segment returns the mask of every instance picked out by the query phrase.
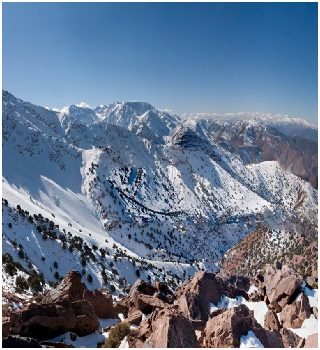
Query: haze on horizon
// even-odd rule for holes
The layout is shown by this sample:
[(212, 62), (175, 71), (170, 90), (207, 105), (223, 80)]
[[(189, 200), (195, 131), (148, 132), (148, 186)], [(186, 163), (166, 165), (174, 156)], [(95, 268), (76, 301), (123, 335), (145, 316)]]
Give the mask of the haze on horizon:
[(18, 97), (33, 103), (54, 108), (59, 108), (84, 101), (92, 107), (117, 101), (146, 101), (158, 108), (172, 110), (174, 114), (252, 112), (288, 114), (292, 117), (302, 117), (317, 125), (318, 114), (318, 3), (50, 3), (2, 3), (3, 40), (2, 57), (2, 87)]

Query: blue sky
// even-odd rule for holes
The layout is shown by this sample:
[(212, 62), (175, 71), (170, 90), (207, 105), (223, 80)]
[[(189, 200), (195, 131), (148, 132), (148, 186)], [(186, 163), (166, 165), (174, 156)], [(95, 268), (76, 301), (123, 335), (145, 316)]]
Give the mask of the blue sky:
[(318, 42), (317, 3), (60, 3), (2, 3), (3, 27), (2, 55), (3, 73), (2, 87), (16, 96), (36, 104), (59, 108), (83, 101), (94, 107), (117, 101), (146, 101), (161, 109), (170, 109), (177, 114), (199, 112), (235, 112), (239, 111), (288, 114), (295, 117), (300, 116), (317, 123), (318, 111)]

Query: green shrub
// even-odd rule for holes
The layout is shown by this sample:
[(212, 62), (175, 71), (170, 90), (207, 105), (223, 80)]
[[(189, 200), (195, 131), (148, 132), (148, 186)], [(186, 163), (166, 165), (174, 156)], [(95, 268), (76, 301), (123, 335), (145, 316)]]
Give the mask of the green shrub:
[(125, 322), (121, 322), (114, 326), (111, 330), (108, 338), (102, 346), (104, 348), (115, 348), (119, 347), (120, 344), (124, 337), (130, 333), (130, 327), (129, 323)]
[(28, 289), (29, 287), (27, 280), (22, 276), (17, 276), (16, 279), (15, 283), (17, 287), (18, 287), (24, 290)]
[(14, 264), (14, 263), (9, 261), (9, 262), (6, 263), (5, 268), (6, 271), (10, 276), (14, 276), (12, 275), (16, 274), (17, 270)]

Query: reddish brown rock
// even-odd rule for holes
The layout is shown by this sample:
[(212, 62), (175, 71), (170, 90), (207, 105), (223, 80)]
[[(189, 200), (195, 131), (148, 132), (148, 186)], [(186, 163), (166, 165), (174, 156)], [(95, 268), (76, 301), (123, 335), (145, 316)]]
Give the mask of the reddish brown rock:
[(275, 330), (279, 331), (281, 327), (280, 324), (279, 320), (275, 312), (271, 310), (268, 310), (264, 318), (264, 328), (268, 330)]
[(136, 291), (131, 297), (134, 304), (134, 308), (141, 311), (141, 312), (145, 314), (149, 314), (157, 308), (162, 309), (166, 307), (166, 305), (164, 302), (157, 298), (149, 295), (141, 294), (137, 292)]
[(84, 291), (87, 290), (85, 284), (81, 282), (81, 274), (77, 271), (73, 270), (68, 272), (59, 285), (54, 289), (47, 294), (43, 299), (42, 303), (51, 303), (60, 302), (67, 299), (71, 301), (71, 302), (81, 300), (83, 296)]
[(299, 344), (303, 338), (300, 337), (289, 329), (282, 328), (280, 331), (284, 345), (285, 348), (297, 348)]
[(86, 290), (84, 290), (83, 295), (83, 300), (85, 300), (89, 302), (93, 305), (97, 317), (104, 319), (108, 318), (112, 318), (116, 316), (114, 314), (113, 305), (112, 294), (101, 289), (97, 289), (92, 291)]
[(284, 345), (281, 334), (278, 330), (266, 330), (266, 333), (270, 349), (271, 348), (284, 348)]
[(211, 319), (207, 322), (205, 330), (205, 347), (240, 347), (240, 337), (248, 333), (248, 331), (252, 329), (253, 325), (253, 319), (252, 314), (249, 310), (246, 305), (240, 305), (240, 306), (226, 311)]
[(181, 312), (174, 308), (168, 308), (168, 307), (162, 310), (156, 310), (144, 321), (142, 323), (138, 329), (134, 338), (129, 339), (129, 343), (130, 347), (141, 347), (164, 348), (193, 348), (198, 347), (195, 331), (189, 319), (184, 316)]
[(68, 300), (62, 302), (53, 304), (30, 304), (25, 310), (12, 312), (10, 319), (12, 323), (10, 333), (41, 340), (55, 337), (68, 331), (71, 331), (80, 336), (88, 335), (98, 329), (99, 325), (97, 317), (91, 304), (86, 301), (78, 301), (70, 303)]
[(269, 307), (279, 313), (285, 305), (288, 304), (295, 295), (299, 290), (302, 284), (303, 280), (302, 276), (291, 266), (287, 265), (280, 266), (274, 265), (276, 266), (266, 265), (266, 272), (264, 278), (264, 282), (266, 290), (267, 302), (269, 303)]
[(142, 319), (142, 315), (143, 315), (141, 311), (139, 310), (130, 310), (129, 314), (128, 315), (128, 319), (127, 317), (126, 321), (131, 324), (138, 325), (141, 323)]
[(306, 338), (304, 347), (307, 348), (318, 348), (318, 333), (316, 333), (311, 335), (310, 335)]
[(308, 298), (303, 292), (301, 294), (299, 301), (296, 301), (291, 304), (285, 306), (282, 310), (280, 314), (280, 321), (283, 328), (300, 328), (304, 320), (310, 317), (311, 313), (311, 310)]
[(191, 319), (207, 321), (210, 309), (210, 303), (217, 304), (224, 290), (220, 282), (213, 273), (205, 272), (201, 271), (196, 273), (193, 278), (187, 281), (179, 287), (177, 289), (177, 293), (181, 295), (177, 302), (181, 311), (185, 314)]

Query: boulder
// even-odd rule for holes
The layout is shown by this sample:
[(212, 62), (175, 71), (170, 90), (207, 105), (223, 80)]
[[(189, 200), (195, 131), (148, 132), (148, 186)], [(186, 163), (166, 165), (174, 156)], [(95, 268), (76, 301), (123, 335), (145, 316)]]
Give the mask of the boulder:
[(42, 303), (51, 303), (60, 302), (64, 300), (69, 300), (72, 302), (77, 301), (82, 299), (85, 290), (87, 290), (85, 284), (81, 282), (81, 274), (77, 271), (73, 270), (68, 272), (61, 282), (56, 288), (51, 291), (43, 298)]
[(303, 280), (302, 276), (291, 266), (287, 265), (275, 264), (274, 266), (268, 265), (266, 267), (266, 271), (264, 277), (264, 281), (266, 292), (267, 302), (270, 308), (278, 312), (282, 310), (284, 306), (293, 301), (295, 297), (299, 291), (301, 287)]
[(112, 294), (101, 289), (97, 289), (92, 291), (85, 289), (83, 293), (83, 297), (82, 299), (87, 301), (91, 303), (94, 308), (97, 317), (104, 319), (116, 317), (113, 309), (113, 305)]
[(285, 305), (280, 314), (280, 321), (283, 328), (300, 328), (304, 320), (310, 317), (311, 313), (311, 310), (308, 297), (302, 292), (298, 301), (295, 301), (291, 304)]
[(270, 310), (268, 310), (264, 318), (264, 328), (267, 330), (275, 330), (279, 331), (281, 327), (280, 324), (278, 317), (274, 311)]
[(310, 335), (306, 338), (304, 347), (307, 348), (318, 348), (318, 333), (316, 333), (311, 335)]
[(253, 319), (252, 312), (244, 305), (240, 305), (239, 307), (233, 308), (222, 313), (214, 317), (207, 322), (205, 330), (205, 338), (204, 347), (240, 347), (240, 337), (248, 333), (248, 331), (252, 329), (253, 323)]
[(35, 339), (28, 337), (22, 337), (18, 335), (9, 335), (8, 337), (2, 340), (2, 347), (5, 348), (40, 348), (42, 347), (40, 343)]
[(285, 348), (297, 348), (300, 343), (301, 345), (301, 340), (304, 339), (300, 337), (295, 333), (288, 329), (282, 328), (280, 331), (284, 345)]
[(271, 348), (284, 348), (284, 345), (281, 334), (278, 330), (266, 330), (266, 333), (270, 349)]
[(161, 300), (156, 297), (135, 292), (131, 297), (134, 305), (135, 310), (140, 310), (140, 311), (145, 314), (149, 314), (157, 308), (158, 308), (162, 309), (166, 307), (166, 304)]
[(177, 293), (181, 295), (177, 302), (181, 311), (185, 314), (191, 319), (207, 321), (210, 309), (210, 303), (217, 304), (224, 291), (221, 281), (216, 278), (215, 274), (207, 272), (201, 271), (194, 275), (194, 277), (184, 282), (181, 286), (177, 288)]
[(141, 323), (142, 319), (142, 315), (143, 315), (141, 311), (139, 310), (130, 310), (130, 311), (126, 320), (127, 322), (131, 324), (138, 325)]
[(70, 302), (68, 299), (61, 302), (52, 304), (31, 304), (24, 310), (12, 312), (10, 318), (12, 325), (10, 332), (12, 334), (17, 334), (25, 337), (29, 337), (41, 340), (53, 338), (68, 331), (74, 332), (80, 336), (88, 335), (99, 328), (99, 322), (92, 306), (89, 302), (81, 300), (74, 302)]
[(173, 307), (167, 307), (164, 309), (155, 311), (145, 320), (141, 324), (139, 328), (138, 328), (134, 337), (129, 337), (129, 343), (130, 347), (141, 347), (164, 348), (193, 348), (198, 347), (197, 338), (194, 329), (190, 320), (183, 315), (180, 311)]

